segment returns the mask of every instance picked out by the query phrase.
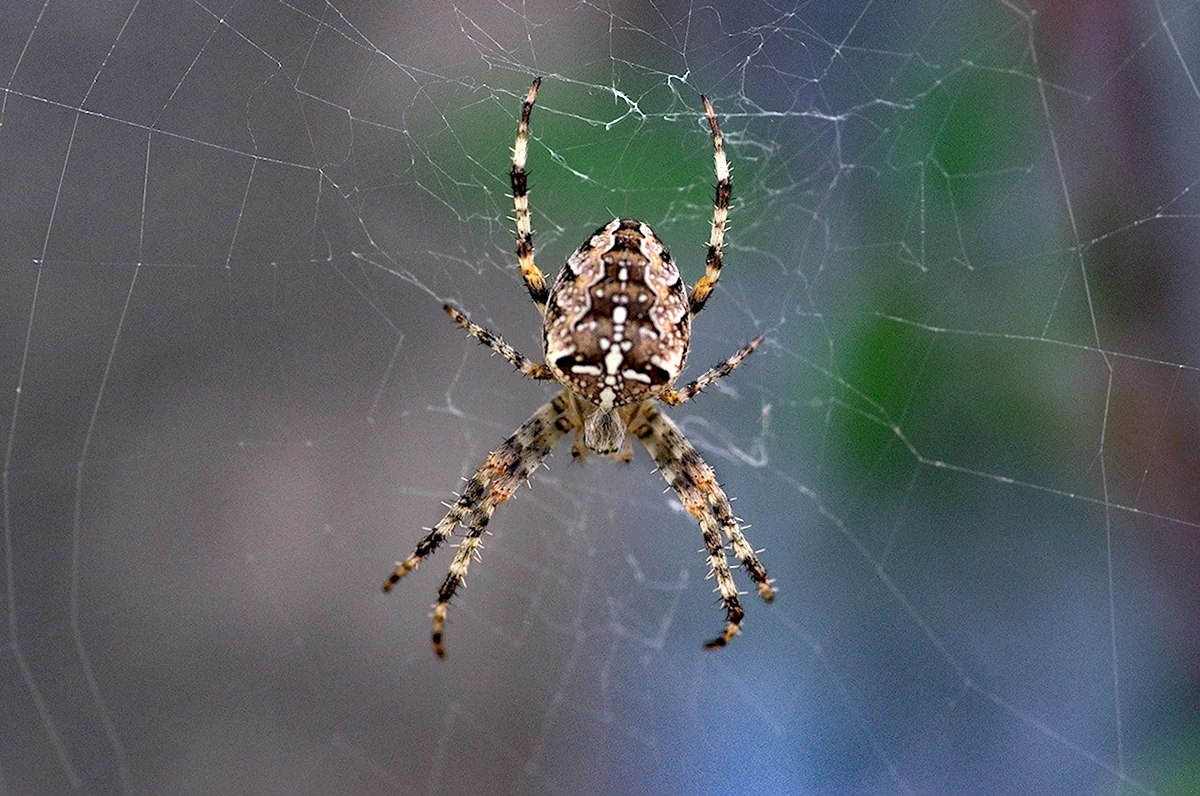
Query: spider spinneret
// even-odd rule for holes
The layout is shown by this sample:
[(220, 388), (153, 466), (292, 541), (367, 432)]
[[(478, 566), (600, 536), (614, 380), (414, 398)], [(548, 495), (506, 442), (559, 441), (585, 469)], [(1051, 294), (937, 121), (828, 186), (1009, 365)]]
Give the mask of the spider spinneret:
[(462, 327), (533, 380), (558, 382), (566, 388), (540, 409), (494, 451), (467, 483), (460, 497), (383, 583), (385, 593), (463, 525), (466, 529), (433, 609), (433, 647), (444, 658), (443, 631), (450, 600), (464, 581), (495, 507), (509, 498), (566, 434), (574, 431), (573, 456), (581, 460), (591, 451), (624, 462), (632, 461), (634, 436), (646, 447), (661, 474), (699, 524), (726, 617), (725, 630), (705, 646), (722, 647), (738, 634), (744, 613), (728, 562), (722, 535), (766, 602), (773, 600), (774, 588), (711, 468), (655, 402), (679, 406), (739, 366), (763, 341), (760, 336), (680, 390), (672, 386), (684, 368), (690, 344), (691, 320), (703, 309), (719, 278), (732, 184), (719, 127), (711, 102), (701, 97), (712, 136), (717, 186), (704, 274), (689, 293), (666, 247), (647, 224), (631, 219), (615, 219), (594, 232), (568, 259), (550, 288), (534, 260), (526, 169), (529, 122), (541, 78), (535, 79), (523, 102), (511, 169), (519, 268), (531, 298), (542, 315), (544, 364), (533, 362), (447, 304), (446, 311)]

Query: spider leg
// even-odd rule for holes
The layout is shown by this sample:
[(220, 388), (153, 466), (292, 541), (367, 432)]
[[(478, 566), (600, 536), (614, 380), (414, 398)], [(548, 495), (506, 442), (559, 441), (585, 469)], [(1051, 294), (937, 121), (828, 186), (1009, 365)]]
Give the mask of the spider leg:
[(552, 450), (555, 445), (574, 426), (567, 415), (568, 401), (564, 393), (541, 408), (488, 459), (495, 472), (488, 495), (466, 518), (467, 533), (460, 545), (438, 593), (438, 601), (433, 610), (432, 641), (435, 653), (440, 658), (444, 658), (443, 631), (450, 601), (465, 580), (472, 557), (478, 557), (482, 536), (496, 507), (508, 499)]
[(766, 604), (774, 601), (773, 579), (769, 578), (765, 568), (759, 559), (756, 552), (743, 533), (740, 522), (733, 513), (729, 499), (720, 486), (714, 481), (709, 500), (717, 520), (730, 541), (734, 554), (738, 559), (744, 571), (755, 581), (760, 596)]
[(701, 97), (712, 134), (717, 182), (713, 215), (707, 252), (705, 273), (697, 282), (690, 293), (690, 311), (693, 318), (703, 309), (719, 278), (723, 260), (724, 239), (732, 188), (730, 169), (724, 151), (723, 139), (713, 107), (707, 97)]
[(448, 613), (449, 601), (455, 594), (459, 586), (465, 584), (466, 577), (472, 557), (479, 558), (479, 551), (482, 547), (482, 536), (497, 505), (509, 496), (511, 492), (497, 499), (493, 499), (491, 495), (465, 518), (464, 525), (468, 529), (466, 538), (462, 541), (438, 592), (438, 601), (433, 609), (432, 632), (431, 637), (434, 651), (438, 658), (445, 659), (445, 651), (443, 642), (445, 621)]
[(463, 494), (442, 519), (418, 545), (411, 556), (399, 564), (383, 585), (385, 593), (448, 538), (461, 522), (468, 530), (457, 551), (438, 593), (438, 601), (434, 607), (432, 640), (435, 652), (441, 658), (445, 657), (442, 639), (449, 601), (465, 580), (471, 559), (481, 547), (481, 539), (493, 511), (513, 494), (517, 488), (547, 456), (561, 437), (574, 427), (568, 413), (569, 395), (562, 393), (539, 409), (491, 454), (470, 480)]
[(747, 357), (757, 349), (764, 339), (763, 334), (754, 339), (723, 362), (711, 368), (695, 380), (680, 389), (668, 388), (659, 394), (658, 398), (665, 403), (672, 406), (677, 406), (691, 399), (716, 381), (728, 375), (743, 363)]
[(412, 554), (404, 560), (397, 563), (395, 568), (382, 585), (383, 592), (388, 594), (404, 576), (417, 568), (421, 561), (435, 552), (440, 545), (450, 537), (469, 511), (481, 502), (487, 494), (491, 476), (489, 468), (490, 459), (470, 478), (457, 501), (449, 506), (449, 510), (436, 525), (429, 529), (427, 535), (418, 542)]
[[(442, 543), (451, 537), (454, 531), (470, 511), (480, 505), (490, 494), (492, 483), (497, 474), (504, 471), (506, 463), (514, 457), (519, 459), (525, 451), (531, 428), (534, 424), (553, 426), (561, 422), (560, 418), (569, 405), (569, 395), (563, 391), (549, 403), (541, 407), (511, 436), (492, 452), (484, 463), (468, 480), (458, 500), (448, 506), (448, 511), (418, 543), (410, 556), (397, 564), (394, 571), (384, 582), (382, 588), (385, 593), (390, 591), (404, 576), (415, 569), (427, 557), (433, 554)], [(568, 420), (567, 431), (571, 427)]]
[(633, 432), (644, 444), (667, 482), (687, 509), (699, 523), (709, 557), (711, 576), (715, 576), (722, 603), (726, 613), (726, 627), (722, 634), (706, 643), (707, 648), (723, 647), (738, 634), (744, 614), (721, 539), (722, 528), (732, 537), (735, 554), (758, 583), (760, 594), (769, 602), (773, 595), (766, 573), (753, 550), (743, 536), (730, 508), (728, 499), (718, 484), (712, 471), (671, 420), (650, 405), (636, 422)]
[(549, 291), (544, 275), (534, 261), (534, 249), (529, 208), (526, 165), (530, 117), (541, 81), (540, 77), (534, 80), (523, 102), (518, 131), (513, 151), (510, 175), (517, 236), (517, 251), (521, 273), (531, 298), (540, 312), (544, 313)]
[(571, 447), (571, 454), (574, 461), (579, 462), (583, 462), (587, 458), (589, 451), (584, 443), (582, 433), (577, 431)]
[(458, 310), (450, 305), (445, 305), (444, 309), (450, 317), (470, 334), (514, 365), (521, 373), (533, 380), (554, 380), (555, 376), (549, 367), (544, 364), (534, 362), (520, 353), (508, 344), (499, 336), (473, 323)]
[(679, 457), (683, 465), (690, 472), (689, 478), (706, 497), (716, 520), (730, 542), (735, 556), (744, 570), (755, 582), (761, 598), (770, 604), (774, 598), (774, 590), (765, 569), (756, 552), (743, 533), (739, 519), (734, 515), (730, 500), (717, 480), (713, 471), (670, 418), (654, 410), (645, 415), (647, 422), (656, 428), (654, 433), (663, 440), (666, 447), (680, 451)]

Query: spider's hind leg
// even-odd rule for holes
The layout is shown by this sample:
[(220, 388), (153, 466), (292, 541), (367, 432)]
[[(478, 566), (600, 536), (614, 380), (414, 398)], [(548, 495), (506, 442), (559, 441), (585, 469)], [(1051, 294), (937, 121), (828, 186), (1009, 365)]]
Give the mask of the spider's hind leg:
[(435, 653), (444, 658), (443, 633), (449, 602), (465, 580), (472, 557), (477, 557), (488, 522), (496, 507), (503, 503), (546, 457), (560, 438), (574, 427), (569, 413), (570, 399), (566, 392), (561, 394), (540, 408), (490, 455), (469, 481), (461, 496), (437, 525), (418, 544), (413, 554), (399, 564), (382, 586), (385, 593), (448, 538), (460, 523), (468, 529), (451, 563), (448, 574), (439, 588), (438, 601), (434, 607), (432, 639)]
[(767, 602), (773, 601), (774, 592), (765, 569), (742, 532), (737, 518), (733, 515), (729, 500), (716, 480), (712, 470), (673, 422), (654, 407), (648, 405), (635, 423), (633, 430), (652, 456), (664, 478), (675, 492), (684, 506), (699, 523), (709, 557), (710, 575), (716, 578), (727, 621), (725, 631), (705, 645), (709, 648), (723, 647), (738, 634), (744, 613), (720, 536), (723, 530), (730, 539), (733, 551), (745, 570), (756, 582), (760, 596)]
[(417, 544), (413, 552), (404, 560), (398, 561), (393, 572), (387, 577), (382, 586), (382, 591), (388, 594), (404, 576), (416, 569), (423, 560), (434, 553), (443, 542), (450, 538), (467, 513), (480, 503), (488, 493), (491, 474), (486, 463), (468, 481), (460, 496), (453, 504), (448, 504), (448, 512), (428, 532)]
[(708, 556), (710, 570), (709, 577), (715, 577), (721, 602), (726, 614), (726, 625), (722, 634), (707, 642), (705, 646), (710, 649), (726, 646), (739, 632), (744, 613), (721, 540), (719, 527), (708, 507), (707, 500), (693, 477), (694, 466), (688, 463), (689, 458), (699, 459), (699, 454), (677, 433), (674, 438), (668, 433), (675, 425), (651, 406), (646, 410), (642, 422), (635, 426), (634, 433), (643, 443), (658, 466), (659, 471), (688, 511), (699, 523)]
[[(447, 505), (448, 511), (417, 545), (413, 553), (407, 558), (397, 563), (395, 569), (382, 586), (384, 593), (389, 592), (405, 575), (413, 570), (451, 536), (467, 515), (487, 497), (496, 469), (491, 459), (518, 437), (519, 431), (508, 439), (468, 481), (457, 501)], [(444, 304), (444, 309), (452, 319), (494, 352), (500, 354), (526, 376), (535, 380), (554, 380), (553, 374), (547, 366), (528, 359), (504, 342), (502, 338), (473, 323), (454, 307)], [(541, 408), (534, 418), (552, 406), (568, 407), (568, 399), (562, 394), (551, 403)]]
[(755, 583), (760, 596), (764, 602), (770, 603), (774, 601), (773, 579), (769, 578), (765, 568), (759, 559), (757, 553), (743, 533), (740, 520), (733, 513), (730, 500), (719, 485), (714, 480), (709, 499), (715, 517), (729, 540), (734, 554), (738, 559), (743, 569)]
[(576, 433), (573, 440), (571, 448), (571, 454), (574, 461), (579, 462), (584, 462), (590, 452), (584, 443), (583, 435), (581, 430), (577, 429)]

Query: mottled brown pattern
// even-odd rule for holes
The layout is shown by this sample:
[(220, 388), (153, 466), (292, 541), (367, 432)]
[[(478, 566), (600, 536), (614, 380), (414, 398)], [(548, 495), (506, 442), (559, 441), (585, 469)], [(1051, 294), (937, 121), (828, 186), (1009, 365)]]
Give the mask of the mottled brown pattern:
[(670, 385), (683, 369), (690, 340), (690, 321), (686, 288), (669, 253), (648, 225), (632, 219), (616, 219), (596, 232), (567, 260), (550, 293), (544, 330), (546, 360), (558, 379), (590, 402), (600, 406), (622, 406), (652, 398)]

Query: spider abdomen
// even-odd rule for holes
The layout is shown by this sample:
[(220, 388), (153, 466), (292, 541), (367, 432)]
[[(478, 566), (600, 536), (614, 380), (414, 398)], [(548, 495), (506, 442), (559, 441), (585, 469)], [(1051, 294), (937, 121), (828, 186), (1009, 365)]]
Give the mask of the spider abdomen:
[(683, 369), (690, 339), (690, 318), (687, 290), (666, 248), (647, 224), (631, 219), (615, 219), (588, 238), (568, 259), (549, 294), (544, 323), (545, 360), (560, 381), (582, 397), (604, 410), (648, 399), (670, 385)]

